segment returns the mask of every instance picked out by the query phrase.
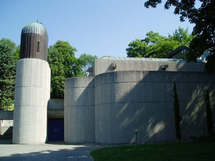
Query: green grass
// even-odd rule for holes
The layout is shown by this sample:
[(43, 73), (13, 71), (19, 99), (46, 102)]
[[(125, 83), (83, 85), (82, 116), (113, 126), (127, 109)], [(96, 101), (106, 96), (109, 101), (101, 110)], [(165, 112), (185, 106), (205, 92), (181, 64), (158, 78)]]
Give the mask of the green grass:
[(129, 146), (113, 147), (108, 147), (97, 150), (91, 152), (91, 155), (94, 159), (94, 161), (215, 161), (215, 143), (214, 141), (210, 142), (204, 142), (200, 141), (202, 142), (188, 143), (178, 143), (160, 144), (136, 145), (138, 146), (133, 145)]

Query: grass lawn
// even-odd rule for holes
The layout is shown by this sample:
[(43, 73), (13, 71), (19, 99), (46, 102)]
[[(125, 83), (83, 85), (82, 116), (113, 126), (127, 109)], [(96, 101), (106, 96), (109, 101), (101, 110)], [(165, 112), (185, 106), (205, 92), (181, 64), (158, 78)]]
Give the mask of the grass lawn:
[(201, 142), (189, 143), (178, 143), (158, 144), (154, 144), (140, 145), (134, 146), (136, 145), (127, 146), (113, 147), (109, 147), (97, 150), (91, 152), (91, 155), (94, 159), (94, 161), (215, 161), (215, 141), (209, 142), (199, 141)]

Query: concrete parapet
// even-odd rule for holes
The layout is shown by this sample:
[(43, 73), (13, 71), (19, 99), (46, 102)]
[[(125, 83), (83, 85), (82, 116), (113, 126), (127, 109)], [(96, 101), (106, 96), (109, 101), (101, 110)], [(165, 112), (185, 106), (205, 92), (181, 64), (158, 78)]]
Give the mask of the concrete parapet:
[(35, 59), (31, 59), (23, 59), (19, 60), (17, 64), (16, 77), (16, 88), (15, 103), (14, 118), (13, 139), (13, 143), (22, 144), (40, 144), (45, 143), (46, 139), (47, 127), (47, 111), (48, 101), (50, 97), (50, 69), (48, 64), (45, 60)]
[(194, 63), (192, 62), (188, 63), (182, 60), (176, 59), (153, 58), (120, 58), (108, 57), (104, 57), (99, 59), (95, 60), (94, 65), (94, 75), (97, 75), (103, 73), (117, 71), (167, 71), (174, 71), (193, 72), (203, 72), (205, 64), (203, 63)]
[(63, 110), (64, 108), (64, 99), (59, 99), (53, 98), (49, 100), (48, 105), (48, 110)]

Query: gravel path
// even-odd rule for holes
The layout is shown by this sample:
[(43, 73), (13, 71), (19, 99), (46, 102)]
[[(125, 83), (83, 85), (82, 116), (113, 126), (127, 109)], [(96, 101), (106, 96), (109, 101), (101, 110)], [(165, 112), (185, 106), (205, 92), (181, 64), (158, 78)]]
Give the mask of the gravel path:
[(28, 145), (8, 144), (0, 144), (0, 161), (93, 161), (93, 160), (90, 155), (90, 152), (95, 149), (100, 147), (99, 146), (91, 145), (74, 145), (54, 144), (34, 145)]

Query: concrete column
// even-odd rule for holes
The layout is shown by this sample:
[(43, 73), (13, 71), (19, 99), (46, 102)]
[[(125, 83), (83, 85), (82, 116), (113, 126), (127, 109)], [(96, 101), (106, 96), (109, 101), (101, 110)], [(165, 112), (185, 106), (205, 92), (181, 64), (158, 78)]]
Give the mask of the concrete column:
[(38, 59), (29, 58), (27, 59), (20, 59), (17, 64), (16, 75), (16, 82), (15, 105), (14, 118), (13, 139), (13, 143), (20, 144), (40, 144), (45, 143), (47, 134), (47, 109), (48, 101), (50, 97), (50, 69), (48, 64), (46, 61)]

